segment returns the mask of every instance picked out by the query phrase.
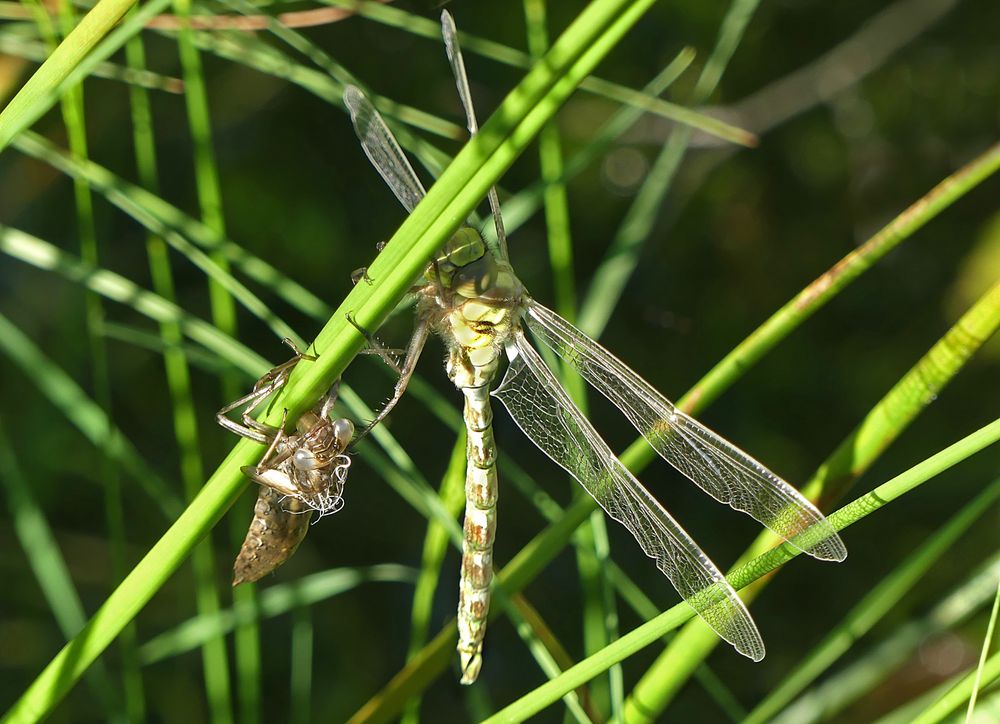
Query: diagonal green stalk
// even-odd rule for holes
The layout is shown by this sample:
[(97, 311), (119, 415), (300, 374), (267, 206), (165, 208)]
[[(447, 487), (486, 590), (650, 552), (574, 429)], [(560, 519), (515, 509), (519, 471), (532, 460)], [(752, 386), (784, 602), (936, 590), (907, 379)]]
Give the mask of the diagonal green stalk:
[[(566, 692), (593, 678), (613, 664), (630, 656), (696, 615), (691, 607), (682, 602), (625, 635), (598, 654), (583, 661), (556, 679), (541, 686), (498, 712), (487, 721), (494, 722), (524, 720), (555, 701)], [(1000, 418), (955, 443), (843, 507), (827, 518), (834, 528), (841, 531), (860, 521), (925, 483), (944, 471), (1000, 440)], [(738, 591), (762, 579), (802, 553), (784, 543), (734, 569), (726, 578)], [(626, 721), (648, 718), (655, 713), (651, 710), (644, 711), (626, 710)]]
[[(365, 340), (345, 318), (351, 311), (363, 327), (374, 329), (385, 319), (430, 258), (469, 213), (579, 83), (612, 48), (650, 5), (652, 0), (595, 0), (584, 10), (482, 128), (482, 132), (465, 147), (368, 269), (374, 283), (356, 285), (315, 342), (320, 359), (307, 367), (298, 367), (268, 420), (275, 423), (282, 407), (287, 406), (292, 420), (317, 399), (340, 374)], [(37, 719), (48, 713), (96, 658), (171, 575), (239, 494), (245, 484), (239, 467), (255, 462), (261, 447), (245, 439), (237, 444), (184, 512), (103, 604), (81, 633), (58, 654), (7, 713), (13, 718)]]

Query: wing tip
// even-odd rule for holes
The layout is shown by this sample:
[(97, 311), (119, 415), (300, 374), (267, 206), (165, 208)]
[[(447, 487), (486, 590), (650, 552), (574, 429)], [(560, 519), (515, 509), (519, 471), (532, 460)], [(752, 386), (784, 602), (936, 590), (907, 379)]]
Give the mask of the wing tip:
[(829, 525), (829, 533), (823, 537), (823, 539), (812, 545), (800, 549), (817, 560), (835, 562), (843, 562), (848, 557), (848, 552), (845, 544), (837, 532)]

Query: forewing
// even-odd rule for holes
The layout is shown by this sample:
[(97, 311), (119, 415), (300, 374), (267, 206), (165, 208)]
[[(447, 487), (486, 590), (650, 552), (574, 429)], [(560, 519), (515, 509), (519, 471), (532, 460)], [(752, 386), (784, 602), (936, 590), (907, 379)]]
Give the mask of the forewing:
[(518, 425), (537, 447), (572, 475), (610, 516), (626, 527), (682, 596), (718, 635), (730, 643), (741, 653), (757, 661), (764, 657), (764, 647), (759, 632), (741, 600), (721, 573), (681, 527), (620, 462), (572, 402), (521, 332), (516, 331), (507, 350), (511, 361), (503, 381), (493, 395), (500, 399)]
[(411, 212), (427, 193), (402, 150), (381, 116), (370, 101), (358, 87), (347, 85), (343, 94), (345, 104), (349, 110), (355, 131), (368, 158), (404, 207)]
[[(478, 126), (463, 58), (457, 36), (457, 28), (453, 18), (448, 11), (444, 10), (441, 15), (442, 33), (448, 59), (452, 69), (460, 99), (467, 121), (467, 127), (471, 135), (478, 134)], [(500, 204), (495, 186), (491, 186), (487, 193), (498, 241), (497, 252), (504, 261), (508, 259), (506, 235), (500, 210)]]
[(549, 309), (532, 300), (528, 303), (527, 318), (531, 331), (620, 409), (660, 456), (716, 499), (748, 514), (796, 547), (819, 559), (840, 561), (846, 559), (847, 551), (840, 537), (821, 513), (794, 488), (747, 454), (678, 409), (646, 381), (603, 347)]

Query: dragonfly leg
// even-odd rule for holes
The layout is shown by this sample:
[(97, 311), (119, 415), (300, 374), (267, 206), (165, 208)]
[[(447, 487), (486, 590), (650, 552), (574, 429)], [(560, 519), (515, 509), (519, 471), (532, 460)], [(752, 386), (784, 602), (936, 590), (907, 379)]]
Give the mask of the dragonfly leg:
[(375, 335), (360, 325), (350, 312), (346, 316), (349, 323), (357, 329), (365, 338), (369, 347), (361, 352), (378, 355), (397, 375), (402, 375), (402, 369), (397, 360), (398, 355), (405, 353), (405, 350), (400, 350), (393, 348), (387, 348), (379, 341)]
[(351, 272), (351, 280), (353, 285), (357, 285), (362, 280), (369, 285), (370, 285), (374, 282), (368, 274), (368, 267), (362, 267)]
[(399, 371), (399, 379), (395, 386), (393, 396), (382, 408), (373, 420), (354, 439), (354, 445), (362, 439), (389, 414), (404, 394), (428, 337), (430, 326), (427, 321), (421, 320), (417, 325), (409, 343), (403, 364)]

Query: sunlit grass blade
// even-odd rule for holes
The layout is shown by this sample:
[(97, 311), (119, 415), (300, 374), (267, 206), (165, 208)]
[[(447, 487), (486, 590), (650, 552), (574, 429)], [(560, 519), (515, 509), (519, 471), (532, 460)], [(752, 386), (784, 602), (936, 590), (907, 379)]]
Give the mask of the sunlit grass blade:
[[(523, 720), (551, 704), (566, 692), (598, 675), (615, 663), (627, 658), (694, 616), (694, 611), (685, 603), (680, 603), (606, 647), (602, 652), (583, 661), (556, 679), (539, 687), (498, 712), (489, 721)], [(932, 479), (937, 475), (1000, 440), (1000, 418), (955, 443), (843, 507), (827, 518), (835, 529), (841, 531), (860, 521)], [(785, 543), (738, 567), (726, 577), (737, 590), (746, 587), (798, 556), (802, 552)], [(653, 710), (635, 711), (630, 697), (626, 711), (626, 720), (644, 720)]]
[(985, 488), (911, 554), (901, 562), (850, 611), (808, 655), (803, 658), (785, 680), (773, 688), (765, 699), (753, 709), (743, 721), (747, 724), (770, 721), (787, 706), (790, 701), (851, 649), (852, 645), (871, 630), (888, 612), (893, 611), (968, 528), (1000, 498), (1000, 477)]
[[(986, 292), (883, 397), (858, 425), (826, 459), (803, 489), (803, 494), (812, 499), (835, 500), (880, 457), (887, 447), (905, 431), (910, 423), (936, 399), (938, 394), (1000, 326), (1000, 280)], [(692, 622), (679, 634), (638, 682), (629, 699), (633, 706), (650, 713), (661, 712), (687, 679), (691, 672), (718, 643), (717, 637), (707, 628)], [(773, 546), (776, 537), (767, 532), (757, 537), (743, 558)], [(745, 593), (744, 600), (752, 600), (769, 581)]]

